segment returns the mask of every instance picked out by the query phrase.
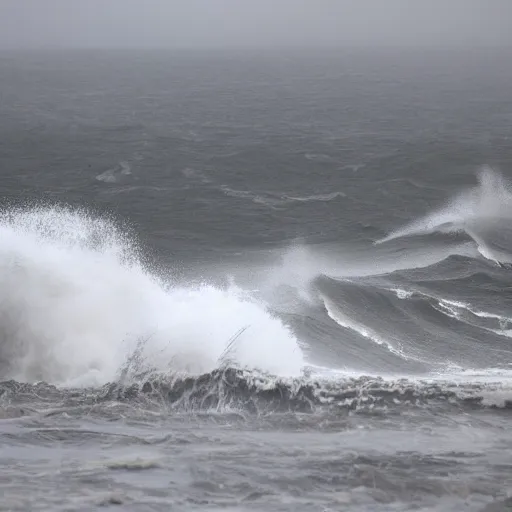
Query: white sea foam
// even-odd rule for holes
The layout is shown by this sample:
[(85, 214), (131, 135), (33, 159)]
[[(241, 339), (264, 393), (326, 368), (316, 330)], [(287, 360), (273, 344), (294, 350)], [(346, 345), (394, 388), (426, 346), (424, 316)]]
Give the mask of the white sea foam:
[(305, 362), (299, 343), (288, 327), (268, 312), (264, 305), (236, 288), (220, 289), (205, 284), (197, 287), (177, 287), (162, 282), (142, 264), (135, 246), (110, 220), (96, 218), (84, 212), (55, 207), (4, 212), (0, 217), (0, 377), (28, 381), (45, 380), (53, 383), (98, 384), (115, 379), (120, 369), (143, 339), (142, 359), (145, 366), (160, 369), (199, 372), (212, 370), (217, 366), (230, 338), (244, 328), (230, 357), (240, 366), (259, 369), (281, 375), (297, 375)]
[(394, 288), (390, 290), (393, 291), (399, 299), (404, 300), (413, 297), (414, 293), (413, 291), (410, 291), (399, 288)]

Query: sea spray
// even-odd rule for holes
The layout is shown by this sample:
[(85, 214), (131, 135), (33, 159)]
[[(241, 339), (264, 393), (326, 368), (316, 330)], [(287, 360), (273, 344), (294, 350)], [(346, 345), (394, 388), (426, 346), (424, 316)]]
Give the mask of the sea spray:
[(252, 327), (237, 338), (237, 350), (231, 356), (238, 367), (255, 368), (280, 375), (299, 375), (304, 362), (299, 343), (289, 328), (269, 313), (264, 305), (236, 288), (221, 289), (205, 284), (192, 287), (167, 285), (141, 263), (136, 243), (110, 220), (65, 207), (42, 207), (25, 210), (9, 210), (0, 215), (0, 377), (32, 382), (42, 380), (53, 383), (80, 385), (100, 384), (117, 379), (126, 361), (136, 352), (145, 366), (161, 371), (181, 371), (197, 373), (215, 370), (233, 335), (248, 325)]
[(511, 263), (512, 259), (507, 242), (512, 218), (512, 188), (503, 176), (489, 167), (484, 167), (478, 175), (478, 186), (462, 191), (450, 199), (444, 206), (397, 229), (374, 244), (380, 244), (404, 237), (423, 235), (435, 232), (448, 233), (464, 232), (473, 240), (479, 253), (485, 258), (498, 263)]

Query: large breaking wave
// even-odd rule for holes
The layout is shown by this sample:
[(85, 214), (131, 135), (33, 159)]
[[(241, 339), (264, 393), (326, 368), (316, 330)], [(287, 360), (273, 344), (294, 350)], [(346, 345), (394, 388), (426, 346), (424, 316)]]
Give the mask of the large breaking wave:
[(239, 367), (254, 368), (280, 375), (298, 375), (304, 364), (303, 353), (295, 336), (283, 322), (269, 313), (266, 307), (237, 288), (220, 289), (207, 284), (191, 287), (178, 286), (163, 280), (150, 271), (135, 243), (113, 222), (84, 212), (63, 207), (41, 208), (5, 211), (0, 218), (0, 377), (30, 382), (39, 381), (75, 385), (100, 384), (115, 380), (126, 363), (137, 352), (140, 365), (163, 371), (209, 372), (217, 368), (221, 359), (226, 356), (229, 341), (237, 334), (236, 343), (229, 350), (229, 358)]
[[(10, 209), (0, 215), (0, 381), (12, 379), (2, 393), (18, 393), (27, 382), (27, 393), (40, 393), (34, 383), (42, 381), (64, 388), (95, 388), (93, 396), (119, 400), (161, 397), (174, 408), (202, 410), (235, 407), (250, 411), (309, 411), (327, 407), (349, 409), (432, 403), (485, 404), (484, 396), (497, 371), (503, 378), (507, 405), (509, 398), (509, 323), (507, 315), (447, 295), (441, 285), (464, 281), (464, 262), (475, 262), (463, 244), (441, 248), (427, 255), (404, 253), (399, 260), (382, 250), (382, 259), (344, 256), (346, 261), (322, 256), (304, 248), (287, 251), (278, 267), (267, 267), (259, 290), (249, 292), (237, 286), (218, 287), (211, 284), (185, 285), (152, 269), (130, 233), (111, 220), (64, 207), (43, 207), (28, 209)], [(421, 380), (444, 373), (444, 382), (453, 381), (458, 373), (465, 385), (481, 378), (482, 385), (464, 388), (470, 394), (463, 396), (444, 384), (431, 385)], [(276, 289), (293, 284), (300, 307), (292, 307)], [(503, 396), (499, 386), (495, 386), (499, 398)], [(262, 294), (268, 285), (274, 291)]]

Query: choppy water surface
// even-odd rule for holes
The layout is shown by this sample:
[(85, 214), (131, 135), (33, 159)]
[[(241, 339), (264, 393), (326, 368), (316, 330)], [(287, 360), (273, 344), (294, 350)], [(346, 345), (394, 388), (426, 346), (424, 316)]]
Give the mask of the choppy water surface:
[(510, 228), (512, 209), (509, 69), (504, 51), (474, 53), (388, 50), (294, 54), (155, 52), (4, 53), (0, 57), (2, 80), (0, 158), (2, 205), (0, 220), (0, 506), (7, 510), (298, 510), (452, 510), (497, 511), (512, 508), (512, 439), (509, 427), (512, 404), (512, 246)]

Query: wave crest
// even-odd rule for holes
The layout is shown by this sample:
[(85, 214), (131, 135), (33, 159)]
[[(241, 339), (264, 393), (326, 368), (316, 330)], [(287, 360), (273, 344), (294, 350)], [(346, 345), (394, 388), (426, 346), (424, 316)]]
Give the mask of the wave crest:
[(163, 370), (185, 370), (195, 373), (215, 370), (233, 335), (245, 327), (230, 355), (234, 363), (241, 367), (256, 368), (282, 375), (299, 374), (304, 362), (301, 347), (290, 329), (268, 311), (265, 305), (237, 288), (219, 289), (207, 284), (191, 287), (164, 282), (145, 265), (133, 240), (109, 219), (98, 218), (81, 211), (62, 207), (42, 208), (27, 210), (9, 210), (0, 216), (0, 377), (32, 382), (42, 380), (54, 383), (72, 385), (102, 384), (115, 379), (125, 362), (138, 350), (141, 364)]
[(512, 219), (512, 188), (502, 175), (487, 166), (478, 175), (479, 184), (472, 189), (463, 191), (454, 197), (444, 206), (392, 232), (374, 244), (381, 244), (398, 238), (429, 234), (435, 232), (448, 233), (465, 232), (476, 244), (478, 250), (482, 256), (497, 263), (512, 263), (512, 248), (505, 242), (510, 239), (510, 223)]
[(93, 405), (101, 409), (101, 404), (123, 403), (137, 410), (146, 407), (179, 412), (237, 412), (260, 415), (279, 413), (357, 413), (378, 415), (431, 410), (436, 414), (443, 409), (502, 408), (512, 410), (512, 387), (497, 382), (416, 380), (401, 379), (387, 380), (377, 377), (337, 377), (317, 379), (305, 376), (296, 378), (280, 378), (262, 373), (228, 367), (195, 376), (179, 374), (145, 376), (140, 382), (124, 386), (117, 382), (107, 384), (100, 388), (83, 390), (61, 389), (42, 383), (35, 385), (25, 384), (12, 381), (0, 382), (0, 395), (14, 406), (25, 401), (28, 396), (36, 397), (44, 403), (62, 403), (66, 411), (71, 411), (75, 408), (89, 408)]

